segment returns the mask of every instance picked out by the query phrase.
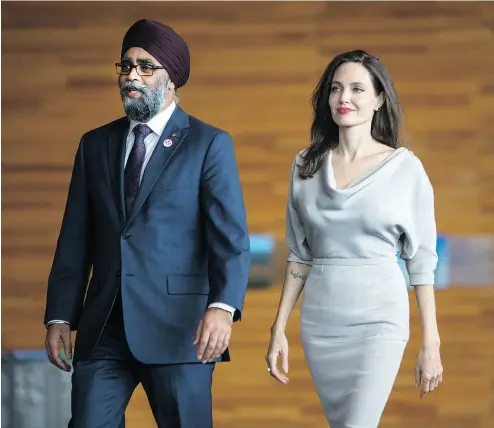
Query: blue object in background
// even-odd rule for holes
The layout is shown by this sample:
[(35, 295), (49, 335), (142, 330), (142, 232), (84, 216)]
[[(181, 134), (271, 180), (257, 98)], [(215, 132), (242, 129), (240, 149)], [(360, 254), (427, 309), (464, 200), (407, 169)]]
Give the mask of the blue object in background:
[(444, 236), (438, 236), (437, 241), (437, 246), (436, 250), (438, 255), (438, 265), (435, 274), (435, 288), (445, 288), (451, 285), (450, 250), (449, 239)]
[[(450, 274), (450, 248), (447, 236), (438, 236), (437, 241), (436, 247), (436, 251), (438, 255), (438, 262), (437, 267), (435, 273), (435, 288), (438, 289), (446, 288), (450, 285), (451, 281)], [(402, 270), (405, 277), (407, 287), (411, 287), (410, 286), (409, 276), (406, 267), (405, 261), (400, 258), (400, 254), (398, 254), (398, 262)]]
[(275, 269), (274, 264), (274, 255), (276, 243), (275, 239), (273, 236), (265, 234), (250, 234), (251, 260), (251, 266), (249, 274), (249, 286), (258, 287), (264, 287), (272, 284)]
[(265, 234), (254, 234), (250, 235), (251, 261), (259, 262), (264, 264), (265, 263), (272, 261), (272, 256), (274, 252), (275, 244), (275, 240), (273, 236)]
[[(266, 234), (250, 234), (251, 258), (251, 267), (249, 277), (249, 286), (256, 287), (263, 287), (271, 285), (274, 281), (275, 264), (275, 260), (274, 256), (276, 248), (276, 240), (272, 235)], [(448, 288), (451, 284), (451, 239), (443, 234), (437, 237), (436, 251), (438, 255), (438, 264), (435, 273), (435, 288), (438, 289)], [(406, 281), (407, 287), (410, 287), (409, 277), (404, 260), (400, 258), (400, 254), (398, 252), (398, 262)]]
[[(10, 354), (15, 360), (22, 361), (37, 361), (48, 360), (46, 350), (13, 350)], [(60, 350), (63, 352), (63, 349)]]

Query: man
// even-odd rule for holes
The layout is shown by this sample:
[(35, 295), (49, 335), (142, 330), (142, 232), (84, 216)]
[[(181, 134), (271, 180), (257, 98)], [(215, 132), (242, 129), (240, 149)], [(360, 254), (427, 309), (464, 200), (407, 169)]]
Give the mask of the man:
[(89, 132), (82, 137), (76, 156), (61, 230), (49, 279), (45, 319), (47, 326), (46, 347), (51, 363), (68, 372), (71, 368), (60, 356), (58, 344), (62, 343), (66, 354), (71, 358), (71, 331), (77, 331), (72, 380), (72, 417), (69, 428), (124, 427), (124, 412), (135, 387), (142, 382), (159, 428), (212, 428), (211, 387), (215, 361), (229, 361), (228, 346), (232, 324), (241, 317), (249, 270), (249, 240), (242, 194), (232, 142), (229, 134), (188, 115), (177, 106), (176, 90), (188, 81), (190, 61), (188, 48), (184, 40), (169, 27), (154, 21), (140, 20), (130, 27), (123, 40), (120, 64), (116, 64), (126, 117)]

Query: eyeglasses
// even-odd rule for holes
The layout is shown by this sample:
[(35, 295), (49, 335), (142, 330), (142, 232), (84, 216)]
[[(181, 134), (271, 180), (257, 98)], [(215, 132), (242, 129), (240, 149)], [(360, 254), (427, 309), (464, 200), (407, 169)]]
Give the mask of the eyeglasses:
[(165, 68), (161, 66), (157, 66), (150, 64), (139, 64), (135, 65), (130, 63), (116, 63), (115, 65), (117, 74), (122, 75), (129, 75), (132, 71), (133, 68), (136, 68), (137, 73), (141, 76), (153, 76), (154, 70), (163, 69)]

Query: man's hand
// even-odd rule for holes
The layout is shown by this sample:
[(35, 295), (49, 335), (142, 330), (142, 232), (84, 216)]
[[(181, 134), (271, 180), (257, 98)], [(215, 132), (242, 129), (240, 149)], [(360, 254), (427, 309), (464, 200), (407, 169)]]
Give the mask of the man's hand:
[(203, 363), (211, 362), (213, 358), (220, 356), (225, 351), (228, 346), (230, 339), (233, 320), (231, 313), (223, 309), (217, 308), (209, 308), (199, 323), (193, 345), (199, 344), (197, 351), (198, 358)]
[(68, 372), (71, 370), (71, 366), (60, 357), (59, 345), (63, 344), (64, 351), (68, 358), (72, 358), (72, 353), (71, 332), (70, 325), (62, 323), (56, 323), (48, 326), (46, 335), (45, 346), (50, 362), (60, 369)]

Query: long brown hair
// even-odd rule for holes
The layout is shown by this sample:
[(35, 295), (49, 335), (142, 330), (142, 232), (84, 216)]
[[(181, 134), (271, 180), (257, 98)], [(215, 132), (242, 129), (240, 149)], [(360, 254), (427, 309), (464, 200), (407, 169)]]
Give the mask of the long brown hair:
[(322, 165), (330, 150), (336, 148), (339, 143), (339, 128), (332, 118), (329, 102), (330, 91), (335, 72), (342, 64), (350, 62), (360, 63), (369, 71), (376, 94), (384, 94), (384, 104), (373, 116), (371, 127), (371, 134), (374, 139), (390, 147), (398, 148), (401, 137), (403, 115), (398, 96), (389, 73), (383, 64), (375, 57), (362, 50), (355, 50), (337, 55), (329, 64), (323, 74), (312, 96), (312, 104), (314, 117), (310, 132), (311, 142), (310, 146), (303, 154), (304, 161), (299, 170), (300, 178), (312, 178)]

